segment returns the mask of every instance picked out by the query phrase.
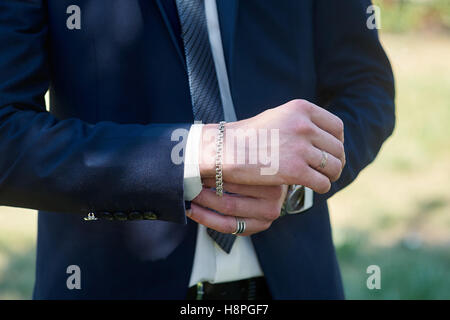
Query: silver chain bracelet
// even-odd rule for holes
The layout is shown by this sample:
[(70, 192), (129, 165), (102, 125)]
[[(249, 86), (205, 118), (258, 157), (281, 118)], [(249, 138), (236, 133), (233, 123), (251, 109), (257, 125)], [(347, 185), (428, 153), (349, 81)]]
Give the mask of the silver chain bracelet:
[(219, 130), (218, 134), (216, 138), (216, 155), (215, 162), (216, 176), (215, 174), (216, 180), (216, 195), (220, 197), (224, 196), (223, 195), (223, 171), (222, 173), (223, 165), (223, 145), (225, 126), (226, 121), (221, 121), (218, 128)]

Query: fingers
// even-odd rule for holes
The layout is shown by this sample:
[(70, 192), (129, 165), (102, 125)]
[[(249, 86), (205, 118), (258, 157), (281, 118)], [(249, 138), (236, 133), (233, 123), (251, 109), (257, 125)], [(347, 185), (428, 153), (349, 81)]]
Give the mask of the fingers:
[[(190, 214), (187, 216), (194, 221), (207, 227), (215, 230), (220, 232), (230, 234), (236, 231), (237, 225), (236, 218), (232, 216), (223, 216), (219, 214), (195, 204), (196, 203), (191, 204)], [(267, 222), (260, 221), (250, 218), (245, 218), (246, 228), (244, 233), (238, 234), (241, 236), (245, 236), (249, 235), (265, 230), (270, 227), (271, 223)]]
[(306, 166), (306, 169), (302, 170), (302, 175), (303, 181), (302, 185), (311, 189), (318, 193), (322, 194), (326, 193), (330, 190), (331, 186), (331, 182), (329, 178), (324, 174), (313, 168), (309, 166)]
[(325, 109), (310, 103), (312, 106), (310, 109), (310, 115), (311, 119), (318, 127), (334, 136), (343, 143), (344, 141), (344, 125), (342, 120), (338, 117)]
[(231, 195), (225, 193), (222, 197), (218, 197), (212, 189), (204, 188), (200, 193), (192, 202), (203, 207), (212, 209), (222, 213), (225, 215), (252, 218), (260, 220), (273, 221), (279, 217), (281, 208), (281, 201), (271, 201), (262, 199), (258, 199), (239, 195)]
[(322, 150), (319, 149), (313, 146), (311, 150), (310, 156), (308, 158), (308, 162), (311, 168), (327, 176), (332, 183), (338, 180), (341, 174), (342, 170), (342, 162), (334, 156), (328, 153), (325, 167), (321, 169), (320, 165), (322, 161), (323, 155)]
[(319, 149), (325, 151), (329, 154), (340, 160), (341, 164), (341, 169), (345, 160), (345, 152), (343, 143), (335, 137), (329, 133), (317, 127), (314, 134), (311, 138), (312, 144)]

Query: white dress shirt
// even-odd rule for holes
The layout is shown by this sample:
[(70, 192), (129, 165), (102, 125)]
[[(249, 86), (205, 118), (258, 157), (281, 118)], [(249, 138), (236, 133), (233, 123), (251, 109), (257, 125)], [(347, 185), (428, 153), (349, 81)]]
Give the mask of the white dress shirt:
[[(190, 287), (199, 282), (207, 281), (211, 283), (216, 283), (232, 281), (254, 277), (263, 275), (250, 236), (238, 236), (229, 254), (222, 250), (207, 233), (205, 226), (199, 224), (198, 228), (194, 262), (189, 284)], [(237, 121), (230, 92), (219, 24), (216, 2), (215, 0), (205, 0), (206, 17), (210, 42), (217, 75), (225, 119), (228, 122)], [(184, 199), (189, 201), (195, 198), (202, 189), (199, 167), (199, 152), (202, 124), (194, 124), (190, 129), (185, 150), (184, 187)]]
[[(255, 277), (263, 275), (254, 247), (249, 236), (238, 236), (235, 241), (229, 254), (222, 250), (207, 233), (205, 226), (199, 224), (198, 229), (193, 267), (190, 279), (189, 288), (199, 282), (207, 281), (211, 283), (217, 283), (233, 281)], [(217, 9), (216, 0), (205, 0), (205, 8), (209, 38), (219, 86), (225, 121), (230, 122), (237, 121), (231, 94), (224, 55)], [(184, 175), (184, 199), (188, 201), (192, 200), (201, 192), (202, 188), (199, 166), (199, 151), (203, 124), (193, 124), (190, 129), (187, 140), (185, 152)], [(312, 191), (306, 187), (304, 210), (312, 206)]]
[[(263, 275), (252, 243), (250, 237), (246, 236), (238, 236), (229, 254), (222, 250), (207, 233), (204, 225), (198, 225), (197, 238), (193, 266), (189, 286), (192, 286), (199, 282), (207, 281), (211, 283), (216, 283), (232, 281), (254, 277)], [(199, 145), (202, 127), (204, 125), (198, 124), (194, 124), (189, 133), (186, 147), (184, 192), (184, 199), (189, 201), (195, 198), (202, 189), (201, 181), (199, 171), (198, 159)], [(186, 161), (187, 158), (193, 159), (196, 155), (197, 163)]]

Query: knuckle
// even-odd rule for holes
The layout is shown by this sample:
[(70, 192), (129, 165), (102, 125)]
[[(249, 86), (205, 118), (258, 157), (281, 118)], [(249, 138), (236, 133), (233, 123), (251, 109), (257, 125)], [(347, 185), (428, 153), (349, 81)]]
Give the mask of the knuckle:
[(340, 178), (341, 172), (340, 166), (339, 168), (336, 168), (333, 173), (331, 177), (330, 178), (331, 181), (333, 182), (337, 181)]
[(344, 131), (344, 123), (341, 119), (337, 117), (337, 127), (339, 131), (339, 132), (343, 133)]
[(293, 105), (297, 107), (301, 107), (304, 103), (304, 100), (302, 99), (296, 99), (292, 100)]
[(197, 211), (196, 207), (192, 205), (190, 209), (186, 211), (186, 212), (190, 214), (188, 215), (191, 219), (198, 220), (197, 217)]
[(305, 112), (309, 112), (311, 109), (311, 104), (307, 101), (303, 99), (295, 99), (294, 102), (296, 107), (301, 111)]
[(341, 172), (342, 167), (342, 163), (340, 159), (333, 158), (332, 162), (328, 164), (330, 165), (329, 166), (325, 172), (324, 172), (332, 182), (336, 181), (339, 177)]
[(331, 181), (328, 179), (324, 179), (324, 180), (318, 187), (317, 193), (324, 194), (328, 192), (331, 188)]
[(342, 140), (344, 136), (344, 122), (339, 118), (337, 118), (336, 124), (336, 128), (337, 132), (341, 138)]
[(264, 216), (265, 216), (266, 220), (271, 221), (276, 220), (280, 215), (280, 211), (281, 209), (279, 205), (277, 204), (273, 205), (267, 206), (267, 209)]
[(300, 134), (307, 135), (311, 134), (314, 132), (314, 128), (311, 122), (312, 121), (307, 120), (304, 118), (302, 118), (302, 119), (298, 121), (296, 126), (297, 130)]
[(345, 156), (345, 148), (343, 143), (341, 142), (339, 142), (338, 147), (338, 151), (341, 156)]
[(269, 229), (272, 223), (273, 222), (268, 222), (263, 225), (263, 230), (265, 230)]
[(343, 165), (342, 167), (342, 162), (339, 161), (339, 165), (337, 169), (336, 179), (337, 181), (340, 177), (342, 173), (342, 169)]
[(330, 191), (331, 187), (331, 180), (330, 182), (329, 180), (325, 182), (324, 185), (323, 194), (324, 194)]
[(335, 181), (339, 180), (341, 176), (342, 172), (342, 171), (343, 170), (339, 169), (338, 173), (337, 173)]
[(270, 228), (270, 227), (272, 223), (273, 222), (264, 222), (260, 224), (258, 230), (260, 231), (264, 231)]
[(224, 233), (228, 233), (230, 234), (234, 232), (235, 232), (236, 228), (236, 224), (235, 219), (226, 219), (228, 220), (224, 227)]

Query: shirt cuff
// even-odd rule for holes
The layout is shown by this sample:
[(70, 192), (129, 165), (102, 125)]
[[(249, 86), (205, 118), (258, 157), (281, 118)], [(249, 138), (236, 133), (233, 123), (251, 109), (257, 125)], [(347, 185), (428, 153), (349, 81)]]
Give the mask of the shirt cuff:
[(184, 163), (184, 200), (189, 201), (193, 200), (202, 190), (202, 185), (199, 166), (199, 160), (200, 144), (203, 124), (193, 124), (190, 129), (187, 140), (185, 152)]

